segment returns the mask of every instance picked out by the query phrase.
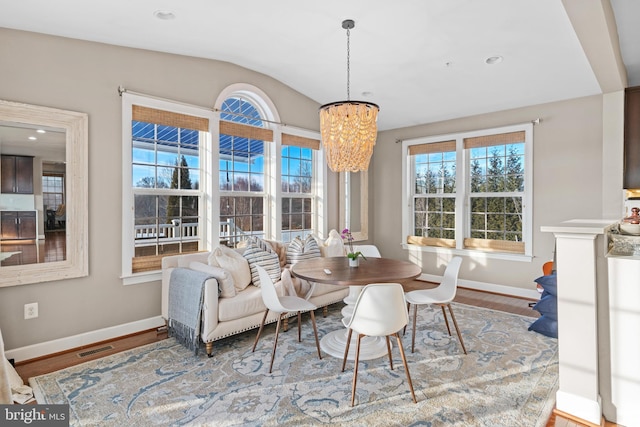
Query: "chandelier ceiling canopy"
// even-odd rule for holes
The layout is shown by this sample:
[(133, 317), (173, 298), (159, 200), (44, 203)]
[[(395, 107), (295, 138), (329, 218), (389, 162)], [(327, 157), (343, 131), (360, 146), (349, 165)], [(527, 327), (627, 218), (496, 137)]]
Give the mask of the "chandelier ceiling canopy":
[(321, 106), (319, 111), (321, 136), (329, 168), (335, 172), (354, 172), (367, 171), (377, 136), (377, 119), (379, 108), (376, 104), (367, 102), (350, 100), (350, 30), (354, 28), (355, 22), (349, 19), (342, 22), (342, 28), (347, 29), (347, 100), (329, 103)]

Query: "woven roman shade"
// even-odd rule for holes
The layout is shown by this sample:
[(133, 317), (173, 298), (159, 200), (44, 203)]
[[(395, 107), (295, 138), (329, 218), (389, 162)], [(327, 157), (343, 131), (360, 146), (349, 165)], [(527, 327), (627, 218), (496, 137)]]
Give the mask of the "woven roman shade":
[(436, 238), (420, 236), (407, 236), (407, 243), (410, 244), (420, 246), (429, 246), (449, 248), (455, 248), (456, 242), (454, 239)]
[(520, 143), (525, 141), (525, 131), (516, 131), (518, 132), (513, 132), (498, 134), (478, 136), (479, 137), (464, 138), (464, 148), (467, 149), (500, 145), (516, 143)]
[(525, 246), (524, 242), (520, 242), (500, 240), (479, 239), (473, 238), (464, 238), (464, 248), (469, 249), (479, 249), (484, 251), (499, 252), (504, 252), (524, 254), (525, 250)]
[(456, 140), (451, 140), (449, 141), (445, 141), (432, 143), (411, 145), (408, 150), (410, 155), (426, 154), (442, 152), (447, 152), (456, 151)]
[(320, 150), (320, 141), (315, 139), (294, 135), (283, 133), (282, 136), (282, 145), (296, 146), (303, 148), (309, 148), (315, 150)]
[(223, 121), (221, 119), (219, 128), (220, 134), (246, 138), (255, 140), (268, 141), (273, 141), (273, 130), (233, 122)]
[(150, 123), (200, 131), (208, 131), (209, 125), (209, 120), (206, 118), (198, 117), (151, 108), (136, 105), (132, 105), (132, 120), (146, 123)]

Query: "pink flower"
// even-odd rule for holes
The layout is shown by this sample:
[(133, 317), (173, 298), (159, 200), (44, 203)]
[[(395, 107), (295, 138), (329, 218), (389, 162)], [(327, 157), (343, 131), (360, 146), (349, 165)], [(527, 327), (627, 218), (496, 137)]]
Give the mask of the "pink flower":
[(354, 252), (353, 243), (354, 238), (353, 237), (351, 232), (348, 228), (344, 228), (346, 229), (342, 230), (341, 236), (343, 240), (347, 240), (348, 248), (349, 246), (348, 255), (347, 253), (348, 258), (355, 259), (359, 256), (362, 256), (366, 261), (366, 258), (360, 253), (362, 252)]

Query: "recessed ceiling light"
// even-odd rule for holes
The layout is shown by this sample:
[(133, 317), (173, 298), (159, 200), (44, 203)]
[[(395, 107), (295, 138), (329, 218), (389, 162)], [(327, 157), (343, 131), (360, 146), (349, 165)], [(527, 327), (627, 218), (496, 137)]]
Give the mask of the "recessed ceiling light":
[(500, 63), (503, 61), (503, 57), (501, 56), (490, 56), (492, 57), (488, 57), (485, 61), (485, 63), (491, 65)]
[(175, 19), (176, 15), (172, 12), (167, 10), (158, 10), (154, 12), (154, 16), (159, 19), (164, 20), (170, 20)]
[(39, 129), (35, 132), (42, 134), (46, 133), (46, 131), (42, 129)]
[(33, 136), (29, 136), (31, 137), (28, 137), (28, 139), (33, 141), (36, 140), (37, 140), (37, 138)]

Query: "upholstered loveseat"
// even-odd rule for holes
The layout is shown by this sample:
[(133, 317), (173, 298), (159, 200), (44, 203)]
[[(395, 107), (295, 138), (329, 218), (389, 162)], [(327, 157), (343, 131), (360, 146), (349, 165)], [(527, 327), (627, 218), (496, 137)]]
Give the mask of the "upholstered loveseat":
[[(207, 354), (211, 357), (213, 353), (213, 342), (251, 329), (259, 327), (266, 308), (263, 302), (256, 271), (254, 265), (259, 264), (266, 268), (281, 295), (294, 293), (305, 298), (318, 307), (323, 307), (343, 300), (348, 294), (348, 289), (340, 286), (307, 283), (291, 276), (288, 267), (299, 260), (315, 256), (344, 256), (344, 248), (339, 234), (332, 230), (328, 239), (323, 242), (311, 236), (304, 240), (297, 239), (288, 244), (278, 242), (255, 239), (243, 248), (232, 249), (222, 246), (213, 251), (164, 257), (162, 261), (162, 315), (166, 321), (169, 317), (169, 291), (173, 269), (186, 268), (205, 272), (213, 276), (204, 282), (204, 298), (201, 315), (200, 338), (205, 343)], [(277, 313), (268, 313), (267, 322), (274, 322), (277, 318)]]

